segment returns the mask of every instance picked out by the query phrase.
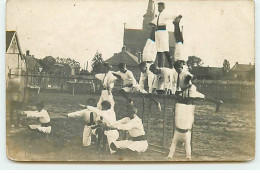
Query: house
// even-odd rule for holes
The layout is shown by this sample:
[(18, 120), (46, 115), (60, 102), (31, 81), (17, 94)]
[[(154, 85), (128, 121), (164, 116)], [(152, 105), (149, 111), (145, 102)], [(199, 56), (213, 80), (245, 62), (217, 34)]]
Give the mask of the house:
[(255, 72), (255, 65), (251, 65), (251, 63), (249, 64), (239, 64), (237, 61), (236, 64), (232, 67), (230, 71), (230, 75), (231, 75), (233, 79), (237, 80), (250, 81), (254, 80)]
[(20, 74), (25, 72), (26, 70), (26, 66), (25, 59), (22, 53), (21, 47), (19, 42), (18, 35), (16, 31), (6, 31), (6, 76), (8, 73), (15, 74)]
[(106, 62), (112, 65), (112, 69), (113, 71), (117, 71), (118, 69), (118, 64), (120, 63), (124, 63), (126, 64), (128, 69), (134, 73), (135, 78), (139, 78), (140, 74), (140, 71), (138, 67), (139, 63), (139, 59), (135, 56), (129, 52), (127, 51), (123, 48), (121, 52), (117, 53), (116, 53), (110, 58), (105, 61)]
[[(143, 17), (143, 25), (142, 29), (134, 29), (126, 28), (124, 27), (123, 46), (127, 47), (126, 48), (126, 51), (136, 56), (140, 55), (142, 56), (143, 49), (148, 38), (150, 33), (150, 31), (148, 27), (148, 25), (154, 18), (154, 4), (153, 0), (149, 0), (148, 5), (147, 11), (145, 15)], [(169, 32), (169, 43), (170, 55), (173, 55), (175, 47), (175, 43), (174, 32)]]
[(29, 74), (36, 74), (41, 71), (42, 67), (43, 68), (41, 64), (39, 62), (34, 56), (35, 55), (30, 55), (30, 51), (28, 49), (26, 52), (26, 55), (24, 56), (27, 68), (28, 75)]

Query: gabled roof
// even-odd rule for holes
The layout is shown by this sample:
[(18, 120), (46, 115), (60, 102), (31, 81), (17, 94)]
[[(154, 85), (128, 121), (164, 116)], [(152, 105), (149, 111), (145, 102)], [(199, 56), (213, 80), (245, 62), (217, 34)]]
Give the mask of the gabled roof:
[(43, 67), (42, 66), (37, 60), (34, 56), (24, 56), (25, 58), (26, 63), (27, 67), (27, 68), (29, 71), (33, 71), (36, 67), (37, 65), (37, 68)]
[(138, 66), (138, 58), (132, 54), (126, 51), (123, 51), (119, 53), (115, 53), (112, 57), (105, 61), (106, 62), (110, 63), (111, 65), (115, 65), (114, 66), (119, 64), (120, 63), (124, 63), (128, 66)]
[(6, 31), (6, 53), (7, 51), (10, 46), (12, 40), (15, 34), (15, 31)]
[[(139, 29), (127, 29), (127, 27), (124, 31), (124, 45), (135, 45), (144, 46), (149, 36), (149, 33), (147, 31)], [(175, 41), (174, 32), (169, 32), (169, 47), (175, 47)]]
[(13, 39), (16, 38), (18, 48), (19, 52), (20, 55), (23, 60), (24, 56), (23, 57), (22, 53), (19, 41), (17, 32), (15, 31), (6, 31), (6, 52), (7, 52), (11, 44)]
[(236, 63), (232, 68), (231, 70), (234, 71), (247, 72), (251, 71), (254, 67), (254, 65), (248, 64), (240, 64)]

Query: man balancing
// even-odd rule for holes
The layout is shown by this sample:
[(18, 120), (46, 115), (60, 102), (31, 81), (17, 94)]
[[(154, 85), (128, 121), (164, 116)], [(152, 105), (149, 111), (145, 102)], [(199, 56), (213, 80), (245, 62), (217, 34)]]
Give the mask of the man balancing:
[[(169, 51), (169, 36), (168, 32), (166, 28), (166, 22), (169, 20), (175, 20), (177, 16), (175, 16), (167, 15), (164, 10), (165, 9), (165, 5), (163, 2), (159, 2), (158, 5), (158, 11), (159, 13), (154, 19), (151, 23), (152, 23), (156, 25), (155, 38), (156, 47), (157, 51), (158, 63), (158, 67), (163, 67), (163, 53), (167, 59), (170, 68), (173, 68), (173, 65), (171, 57)], [(180, 15), (179, 15), (180, 17), (182, 16)]]

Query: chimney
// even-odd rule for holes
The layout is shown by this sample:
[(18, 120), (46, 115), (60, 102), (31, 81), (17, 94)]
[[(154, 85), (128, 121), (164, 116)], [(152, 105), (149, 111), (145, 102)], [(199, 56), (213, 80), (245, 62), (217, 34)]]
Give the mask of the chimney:
[(26, 56), (30, 56), (30, 51), (28, 50), (26, 50)]
[(140, 52), (138, 52), (138, 62), (141, 63), (142, 61), (142, 53)]
[(123, 46), (122, 48), (122, 52), (125, 51), (126, 51), (126, 46)]
[(238, 62), (236, 62), (236, 65), (238, 65)]

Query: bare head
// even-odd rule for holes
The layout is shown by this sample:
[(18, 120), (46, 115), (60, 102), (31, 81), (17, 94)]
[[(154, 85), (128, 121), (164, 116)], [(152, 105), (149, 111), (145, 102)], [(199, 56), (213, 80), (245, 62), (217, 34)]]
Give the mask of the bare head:
[(177, 61), (174, 63), (174, 67), (177, 73), (180, 74), (183, 70), (183, 65), (184, 65), (183, 61)]
[(160, 74), (160, 69), (154, 64), (152, 64), (149, 69), (152, 73), (157, 75)]
[(44, 110), (44, 103), (45, 102), (41, 101), (37, 103), (36, 102), (36, 106), (39, 113), (43, 108)]
[(126, 106), (126, 112), (129, 118), (133, 118), (136, 113), (137, 115), (137, 109), (133, 103), (128, 103)]
[(111, 103), (108, 101), (103, 101), (101, 104), (102, 110), (107, 110), (111, 109)]
[(142, 73), (145, 73), (147, 69), (147, 63), (146, 62), (142, 62), (139, 64), (139, 68)]
[(158, 5), (158, 12), (162, 12), (165, 8), (165, 4), (163, 2), (159, 2)]
[(118, 67), (120, 72), (125, 73), (127, 69), (126, 66), (126, 64), (124, 63), (119, 63)]

